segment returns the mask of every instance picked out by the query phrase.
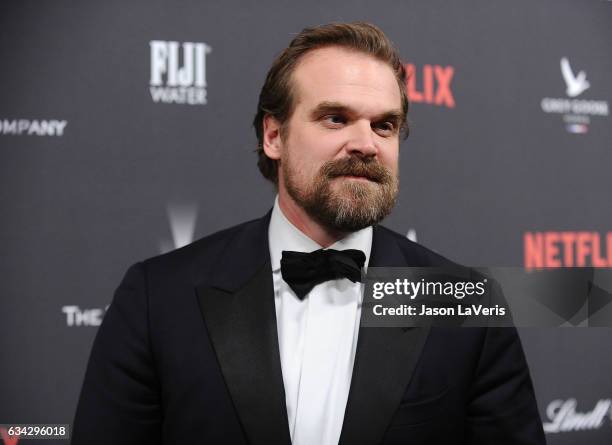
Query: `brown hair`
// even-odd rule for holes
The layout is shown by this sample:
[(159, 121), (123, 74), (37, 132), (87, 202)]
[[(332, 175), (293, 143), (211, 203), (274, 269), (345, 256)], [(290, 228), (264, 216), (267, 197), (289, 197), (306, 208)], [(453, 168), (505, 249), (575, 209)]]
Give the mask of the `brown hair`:
[(401, 94), (403, 115), (402, 128), (405, 136), (407, 136), (406, 118), (408, 110), (408, 100), (406, 92), (406, 72), (398, 53), (391, 42), (379, 28), (369, 23), (358, 22), (354, 23), (335, 23), (304, 29), (292, 40), (290, 44), (274, 61), (268, 73), (260, 94), (257, 110), (253, 123), (258, 141), (258, 166), (264, 177), (276, 184), (278, 180), (278, 165), (276, 160), (268, 158), (263, 149), (263, 121), (266, 115), (272, 115), (281, 125), (281, 136), (285, 129), (285, 125), (293, 113), (295, 104), (291, 86), (291, 76), (297, 64), (304, 54), (315, 49), (330, 46), (338, 46), (362, 52), (389, 64), (395, 74)]

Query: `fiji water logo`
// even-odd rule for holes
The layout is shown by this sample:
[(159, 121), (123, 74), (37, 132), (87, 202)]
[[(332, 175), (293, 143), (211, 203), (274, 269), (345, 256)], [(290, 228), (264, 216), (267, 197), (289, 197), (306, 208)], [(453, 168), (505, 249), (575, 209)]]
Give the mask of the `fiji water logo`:
[(207, 101), (206, 57), (213, 49), (205, 43), (154, 40), (149, 42), (150, 46), (150, 92), (152, 100), (157, 103), (167, 103), (197, 105), (205, 105)]

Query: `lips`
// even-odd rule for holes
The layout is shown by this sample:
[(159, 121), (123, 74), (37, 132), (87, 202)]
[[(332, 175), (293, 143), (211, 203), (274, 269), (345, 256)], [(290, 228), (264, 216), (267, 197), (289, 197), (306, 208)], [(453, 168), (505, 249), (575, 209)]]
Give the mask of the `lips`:
[(360, 174), (352, 174), (351, 173), (347, 174), (338, 175), (335, 177), (340, 177), (348, 179), (359, 180), (364, 181), (375, 182), (379, 182), (377, 179), (371, 176)]
[(344, 177), (349, 179), (366, 180), (370, 181), (374, 181), (375, 180), (371, 178), (366, 176), (360, 175), (356, 175), (346, 174), (348, 175), (343, 175), (340, 177)]

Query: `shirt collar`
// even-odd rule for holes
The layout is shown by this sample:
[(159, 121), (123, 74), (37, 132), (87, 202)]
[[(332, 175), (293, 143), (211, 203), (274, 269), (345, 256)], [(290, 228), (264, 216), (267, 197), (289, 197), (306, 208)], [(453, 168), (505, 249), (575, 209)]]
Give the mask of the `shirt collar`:
[[(273, 273), (280, 270), (280, 263), (283, 250), (303, 252), (311, 252), (322, 248), (319, 244), (304, 234), (287, 219), (280, 208), (277, 195), (275, 201), (270, 221), (268, 234), (271, 264)], [(367, 257), (363, 267), (367, 268), (371, 251), (373, 231), (371, 226), (358, 231), (352, 232), (342, 239), (327, 248), (338, 250), (355, 249), (362, 250)]]

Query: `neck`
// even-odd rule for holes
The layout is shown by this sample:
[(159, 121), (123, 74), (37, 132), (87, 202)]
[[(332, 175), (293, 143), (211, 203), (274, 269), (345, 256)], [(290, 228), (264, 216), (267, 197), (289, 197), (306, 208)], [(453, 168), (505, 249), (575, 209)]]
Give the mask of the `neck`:
[(331, 230), (322, 226), (311, 218), (287, 193), (283, 188), (279, 188), (279, 206), (285, 217), (299, 230), (322, 247), (326, 248), (338, 241), (346, 236), (345, 232)]

